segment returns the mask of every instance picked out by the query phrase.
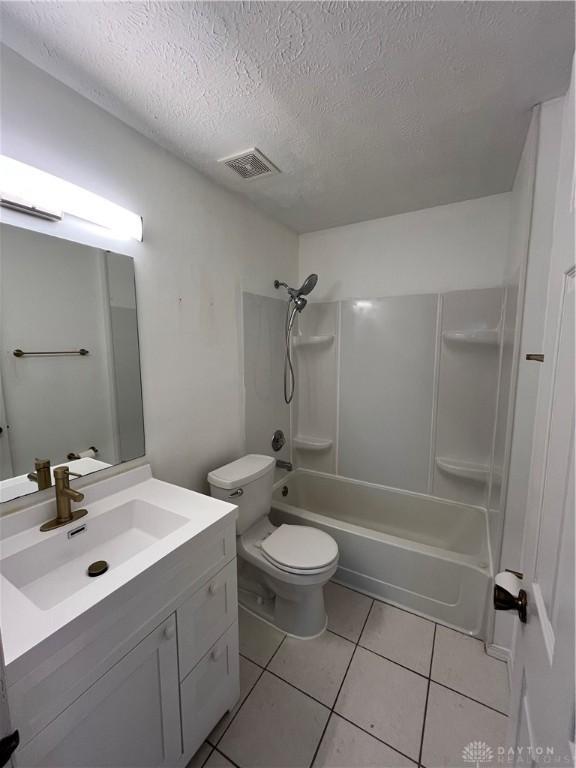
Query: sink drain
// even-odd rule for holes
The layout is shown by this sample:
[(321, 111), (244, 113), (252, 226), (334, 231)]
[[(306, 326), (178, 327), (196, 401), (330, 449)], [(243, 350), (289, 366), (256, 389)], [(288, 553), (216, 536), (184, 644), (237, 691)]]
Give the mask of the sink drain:
[(95, 577), (99, 576), (103, 574), (108, 570), (109, 566), (106, 560), (99, 560), (94, 562), (88, 567), (87, 572), (89, 577)]

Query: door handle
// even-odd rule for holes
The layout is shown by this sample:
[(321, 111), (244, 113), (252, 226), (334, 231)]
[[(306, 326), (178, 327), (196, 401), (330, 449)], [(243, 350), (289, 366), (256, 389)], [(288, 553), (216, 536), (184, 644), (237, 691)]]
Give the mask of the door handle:
[(495, 610), (517, 610), (520, 621), (523, 623), (527, 623), (527, 594), (524, 589), (520, 589), (517, 596), (515, 596), (499, 585), (495, 585), (493, 599)]

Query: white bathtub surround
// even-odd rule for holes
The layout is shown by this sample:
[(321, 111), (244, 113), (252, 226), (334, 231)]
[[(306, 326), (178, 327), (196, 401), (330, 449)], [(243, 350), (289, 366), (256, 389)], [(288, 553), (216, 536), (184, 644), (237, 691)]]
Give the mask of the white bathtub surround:
[[(484, 637), (485, 613), (490, 586), (492, 569), (486, 511), (480, 508), (308, 470), (297, 470), (275, 485), (271, 518), (275, 523), (311, 525), (331, 535), (338, 543), (340, 558), (336, 579), (342, 583), (457, 628), (467, 633)], [(288, 488), (288, 495), (283, 495), (282, 488)]]
[(292, 456), (295, 464), (326, 472), (336, 472), (338, 445), (337, 405), (339, 393), (338, 370), (340, 317), (341, 307), (339, 303), (317, 303), (310, 301), (298, 318), (297, 332), (293, 338), (296, 373), (296, 392), (292, 409), (293, 434), (294, 438)]
[[(148, 464), (86, 487), (84, 500), (89, 512), (81, 520), (43, 534), (38, 524), (55, 515), (53, 498), (5, 518), (2, 528), (2, 556), (0, 560), (1, 620), (8, 702), (21, 738), (17, 764), (90, 766), (102, 761), (111, 765), (138, 766), (145, 764), (185, 766), (222, 715), (238, 700), (238, 645), (235, 540), (236, 507), (152, 478)], [(109, 568), (96, 578), (89, 578), (87, 568), (95, 560), (106, 560)]]
[[(437, 295), (421, 295), (373, 299), (365, 306), (356, 301), (342, 302), (341, 358), (339, 374), (339, 452), (337, 473), (344, 476), (423, 493), (429, 492), (429, 454), (431, 442), (435, 391), (435, 352), (437, 333)], [(305, 459), (301, 466), (309, 466)]]
[[(231, 723), (228, 718), (209, 738), (210, 745), (198, 755), (198, 765), (282, 765), (306, 768), (385, 766), (427, 766), (462, 765), (462, 751), (470, 741), (485, 740), (494, 750), (494, 760), (486, 766), (497, 766), (496, 749), (504, 744), (507, 720), (506, 665), (485, 655), (481, 642), (333, 583), (327, 586), (333, 597), (328, 601), (329, 627), (342, 627), (342, 616), (349, 615), (348, 628), (356, 638), (350, 642), (330, 630), (314, 642), (278, 637), (272, 628), (256, 619), (246, 626), (240, 609), (240, 649), (252, 661), (246, 683), (247, 695)], [(258, 663), (252, 653), (251, 634), (267, 640), (271, 655)], [(505, 695), (497, 702), (501, 709), (482, 703), (488, 686)], [(386, 635), (385, 647), (370, 651), (376, 638)], [(448, 678), (445, 658), (449, 652), (449, 668), (455, 672)]]
[[(474, 291), (450, 292), (442, 296), (442, 332), (437, 389), (434, 479), (432, 489), (433, 496), (455, 499), (472, 504), (487, 505), (492, 472), (502, 474), (502, 466), (492, 466), (492, 450), (499, 379), (500, 346), (509, 343), (507, 338), (502, 332), (503, 290), (498, 287)], [(463, 335), (456, 338), (449, 336), (456, 333)], [(478, 472), (467, 471), (474, 467)]]
[[(297, 388), (291, 410), (292, 456), (293, 465), (473, 504), (486, 505), (493, 473), (501, 473), (501, 468), (491, 457), (499, 371), (500, 345), (506, 342), (501, 331), (502, 291), (499, 287), (465, 291), (332, 302), (311, 302), (299, 316), (297, 332), (293, 338)], [(263, 297), (244, 295), (245, 417), (249, 443), (268, 454), (273, 430), (285, 422), (288, 409), (282, 401), (281, 316), (284, 306)]]
[(246, 447), (247, 453), (272, 454), (271, 442), (273, 433), (278, 429), (283, 430), (286, 440), (284, 448), (274, 453), (275, 459), (290, 460), (290, 440), (291, 436), (290, 407), (284, 402), (283, 387), (285, 319), (287, 302), (277, 297), (273, 298), (244, 292), (242, 297), (244, 397)]

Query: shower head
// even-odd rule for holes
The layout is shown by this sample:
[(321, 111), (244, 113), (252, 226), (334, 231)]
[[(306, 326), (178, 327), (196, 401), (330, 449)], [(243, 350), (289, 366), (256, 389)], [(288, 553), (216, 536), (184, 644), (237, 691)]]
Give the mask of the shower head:
[(291, 299), (295, 304), (298, 311), (302, 311), (307, 304), (307, 300), (303, 298), (312, 292), (316, 285), (318, 280), (318, 275), (313, 273), (307, 277), (299, 289), (292, 288), (287, 283), (276, 280), (274, 282), (275, 288), (285, 287)]
[(318, 275), (314, 273), (308, 276), (305, 280), (300, 288), (297, 292), (297, 296), (305, 296), (311, 293), (315, 287), (318, 281)]
[(291, 354), (291, 333), (297, 314), (302, 312), (306, 306), (308, 300), (304, 297), (311, 293), (315, 287), (318, 281), (318, 275), (313, 273), (306, 278), (299, 289), (292, 288), (286, 283), (275, 279), (274, 286), (277, 290), (281, 287), (286, 288), (289, 298), (286, 311), (285, 332), (285, 342), (286, 350), (284, 368), (284, 399), (287, 404), (291, 403), (294, 395), (295, 387), (295, 377), (293, 364)]

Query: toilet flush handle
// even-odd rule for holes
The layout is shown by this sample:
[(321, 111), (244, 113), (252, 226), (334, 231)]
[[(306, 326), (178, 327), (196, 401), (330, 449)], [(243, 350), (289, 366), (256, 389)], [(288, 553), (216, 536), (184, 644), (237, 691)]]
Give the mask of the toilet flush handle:
[(229, 494), (229, 495), (230, 498), (234, 497), (238, 497), (242, 496), (244, 492), (242, 488), (237, 488)]

